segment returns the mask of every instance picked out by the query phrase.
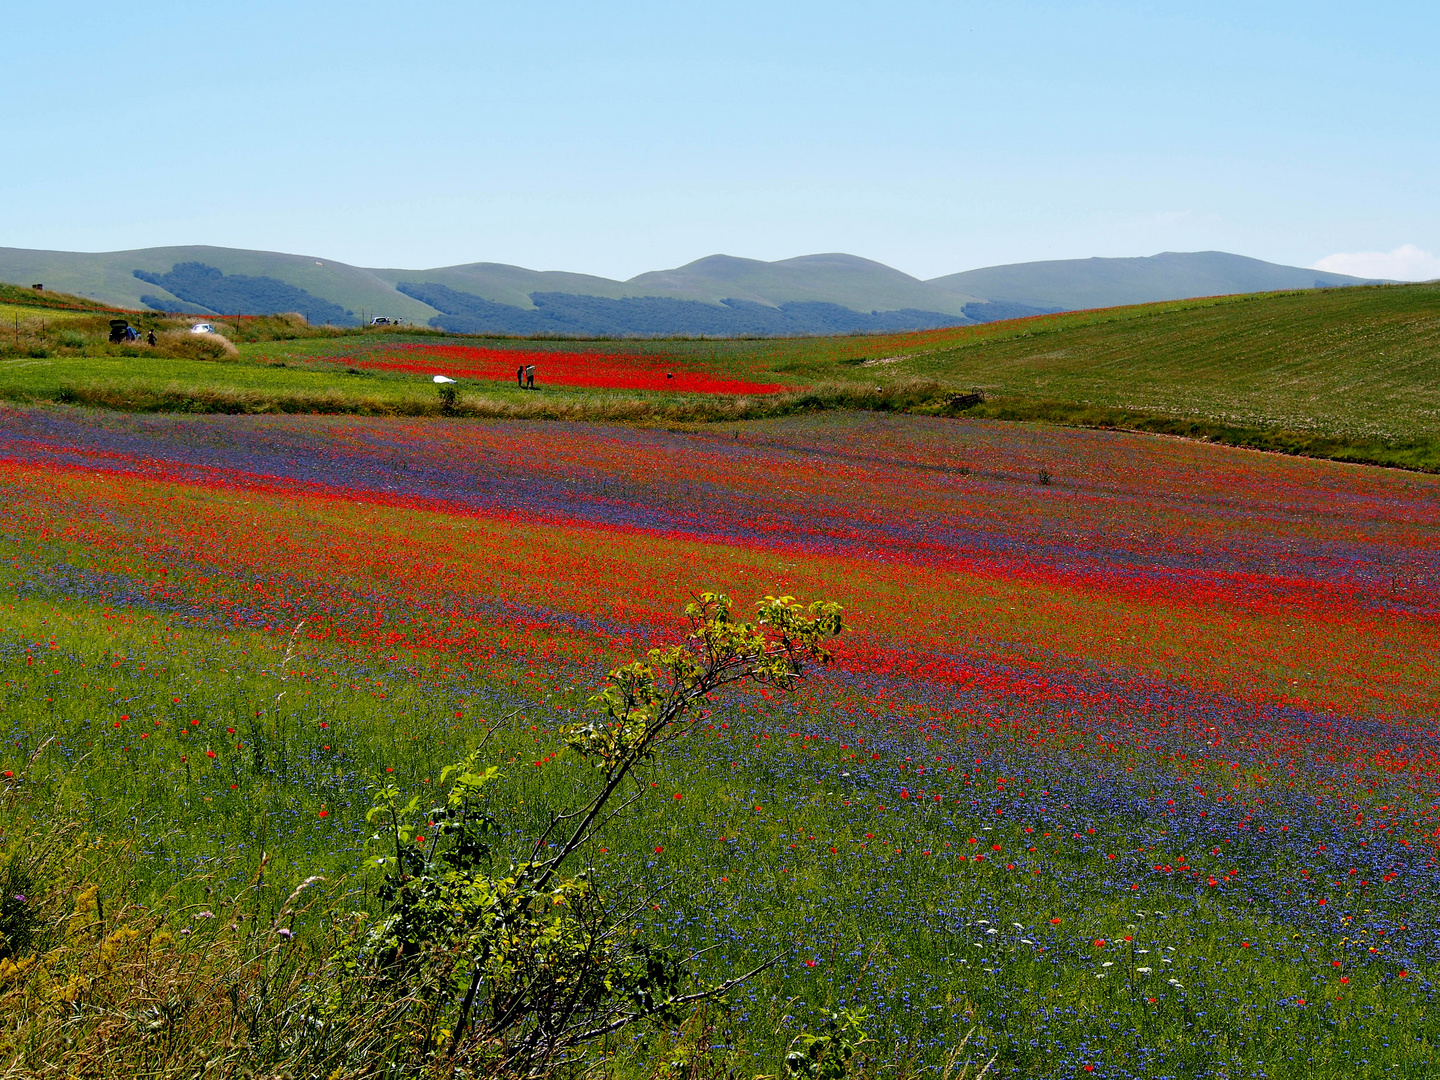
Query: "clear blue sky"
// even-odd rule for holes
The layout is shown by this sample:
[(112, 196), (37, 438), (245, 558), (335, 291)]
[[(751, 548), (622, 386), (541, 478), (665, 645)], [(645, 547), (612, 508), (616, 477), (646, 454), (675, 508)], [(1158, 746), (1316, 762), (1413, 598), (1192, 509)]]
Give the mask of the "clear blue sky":
[(718, 252), (767, 259), (831, 250), (866, 255), (923, 277), (1002, 262), (1216, 248), (1302, 266), (1339, 253), (1440, 250), (1440, 3), (1249, 2), (1192, 4), (988, 2), (767, 3), (349, 2), (80, 2), (7, 6), (4, 29), (0, 245), (88, 251), (194, 242), (293, 251), (374, 266), (426, 267), (481, 260), (624, 277)]

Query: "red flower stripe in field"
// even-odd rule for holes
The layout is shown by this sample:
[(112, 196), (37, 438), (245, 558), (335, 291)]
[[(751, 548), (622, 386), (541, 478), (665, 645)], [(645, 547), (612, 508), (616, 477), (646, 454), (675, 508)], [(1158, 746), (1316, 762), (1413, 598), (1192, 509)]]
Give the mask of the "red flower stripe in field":
[[(787, 422), (752, 440), (567, 424), (436, 424), (378, 420), (117, 418), (85, 423), (48, 413), (0, 412), (0, 457), (16, 463), (13, 484), (85, 490), (98, 472), (129, 474), (139, 503), (160, 499), (135, 525), (168, 537), (188, 524), (152, 486), (157, 483), (277, 500), (307, 515), (366, 504), (492, 523), (493, 530), (545, 525), (588, 553), (572, 567), (546, 551), (547, 574), (510, 584), (547, 608), (578, 603), (570, 584), (594, 576), (595, 551), (627, 552), (664, 568), (657, 581), (707, 580), (739, 555), (752, 576), (720, 585), (752, 585), (754, 570), (780, 562), (798, 568), (776, 577), (789, 592), (835, 592), (873, 628), (903, 627), (901, 650), (876, 650), (861, 632), (847, 644), (861, 668), (947, 683), (964, 676), (951, 667), (966, 640), (1013, 640), (1003, 651), (1013, 667), (1032, 646), (1194, 686), (1222, 687), (1237, 698), (1367, 714), (1423, 716), (1435, 711), (1440, 608), (1426, 589), (1440, 527), (1437, 501), (1405, 488), (1434, 482), (1194, 446), (1083, 432), (1038, 437), (1024, 428), (875, 418)], [(1040, 489), (1026, 476), (1041, 454), (1067, 462), (1054, 485)], [(417, 537), (401, 547), (422, 565), (428, 545)], [(1156, 498), (1184, 475), (1185, 498)], [(889, 583), (902, 572), (913, 600), (894, 594)], [(84, 526), (98, 541), (102, 524)], [(648, 610), (671, 611), (669, 599)]]
[(712, 394), (769, 394), (785, 389), (779, 384), (749, 382), (694, 369), (693, 362), (672, 357), (589, 352), (506, 350), (470, 346), (405, 344), (389, 355), (362, 355), (342, 358), (357, 367), (425, 375), (443, 374), (455, 378), (514, 382), (517, 368), (535, 364), (537, 384), (588, 388), (644, 390)]

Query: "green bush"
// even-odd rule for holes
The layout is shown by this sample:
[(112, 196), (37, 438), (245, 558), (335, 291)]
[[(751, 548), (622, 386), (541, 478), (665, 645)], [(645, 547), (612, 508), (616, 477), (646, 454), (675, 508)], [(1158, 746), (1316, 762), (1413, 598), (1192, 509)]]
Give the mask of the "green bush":
[[(39, 813), (28, 799), (28, 777), (9, 777), (0, 816), (0, 881), (25, 899), (0, 909), (0, 1074), (31, 1077), (63, 1061), (66, 1075), (102, 1077), (385, 1077), (538, 1076), (586, 1065), (590, 1043), (632, 1025), (652, 1021), (672, 1026), (779, 957), (740, 977), (683, 991), (691, 976), (681, 960), (640, 938), (631, 916), (596, 889), (581, 862), (598, 832), (629, 804), (615, 796), (695, 723), (692, 709), (726, 686), (747, 680), (778, 692), (796, 689), (806, 665), (831, 659), (824, 643), (842, 630), (839, 607), (767, 597), (753, 622), (733, 619), (727, 597), (706, 593), (686, 609), (691, 629), (685, 641), (613, 670), (592, 703), (599, 716), (567, 730), (567, 747), (589, 765), (590, 783), (576, 805), (555, 808), (534, 845), (503, 861), (494, 846), (499, 833), (486, 803), (500, 766), (484, 762), (488, 736), (463, 760), (440, 773), (440, 792), (410, 798), (386, 780), (376, 787), (370, 872), (378, 874), (379, 912), (347, 910), (356, 894), (312, 876), (276, 909), (264, 900), (264, 857), (249, 887), (230, 900), (215, 895), (204, 908), (176, 905), (169, 896), (135, 897), (127, 885), (134, 856), (127, 844), (83, 837), (62, 812)], [(295, 922), (323, 914), (322, 929), (296, 935)]]

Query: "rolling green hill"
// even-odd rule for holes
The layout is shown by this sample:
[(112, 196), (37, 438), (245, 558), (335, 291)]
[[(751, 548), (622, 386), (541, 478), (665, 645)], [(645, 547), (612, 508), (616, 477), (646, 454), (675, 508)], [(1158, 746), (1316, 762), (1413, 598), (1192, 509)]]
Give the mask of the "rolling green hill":
[(312, 321), (348, 325), (375, 314), (459, 332), (588, 336), (749, 335), (856, 332), (986, 322), (1039, 313), (1181, 298), (1361, 283), (1359, 279), (1272, 264), (1218, 252), (1168, 253), (1144, 259), (1091, 259), (994, 267), (923, 281), (876, 262), (837, 252), (770, 262), (716, 254), (673, 269), (644, 273), (626, 281), (485, 262), (420, 270), (362, 268), (315, 257), (192, 245), (105, 253), (69, 253), (0, 248), (0, 280), (26, 286), (38, 282), (115, 306), (208, 314), (300, 312)]
[(921, 309), (964, 317), (966, 304), (993, 298), (957, 290), (939, 289), (883, 264), (845, 254), (831, 253), (767, 262), (716, 254), (671, 270), (644, 273), (624, 283), (636, 294), (672, 296), (716, 302), (730, 298), (770, 304), (803, 301), (832, 302), (858, 310)]
[(596, 276), (555, 271), (537, 271), (505, 264), (482, 262), (425, 270), (379, 269), (371, 272), (394, 287), (403, 282), (423, 282), (436, 284), (494, 302), (526, 309), (534, 308), (530, 294), (553, 292), (618, 299), (632, 294), (623, 282)]
[(1054, 310), (1080, 310), (1194, 297), (1365, 284), (1365, 279), (1270, 263), (1224, 252), (1211, 251), (1190, 253), (1167, 252), (1144, 258), (1101, 258), (1032, 262), (984, 268), (936, 278), (925, 283), (931, 287)]
[(229, 275), (271, 278), (354, 312), (374, 312), (423, 324), (438, 313), (434, 309), (396, 292), (391, 284), (371, 271), (316, 257), (206, 246), (183, 246), (100, 253), (82, 253), (0, 248), (0, 281), (24, 285), (43, 283), (49, 288), (82, 296), (110, 306), (142, 309), (149, 306), (142, 297), (157, 296), (165, 309), (210, 314), (216, 309), (175, 295), (162, 286), (135, 277), (136, 270), (153, 275), (167, 275), (177, 264), (200, 263)]
[(657, 297), (717, 304), (729, 298), (772, 306), (800, 302), (832, 303), (860, 312), (912, 309), (942, 313), (964, 323), (966, 305), (984, 299), (951, 289), (939, 289), (879, 263), (846, 255), (809, 256), (772, 263), (715, 255), (675, 269), (644, 274), (626, 281), (555, 271), (537, 271), (496, 263), (478, 263), (430, 269), (365, 269), (316, 257), (201, 246), (186, 246), (103, 253), (76, 253), (0, 248), (0, 280), (25, 285), (37, 282), (114, 306), (143, 308), (146, 296), (158, 298), (166, 309), (210, 313), (216, 308), (136, 276), (137, 270), (148, 278), (168, 276), (177, 265), (197, 263), (228, 275), (276, 279), (350, 311), (383, 314), (423, 325), (440, 312), (396, 289), (401, 283), (434, 284), (500, 304), (531, 311), (534, 293), (606, 298)]
[(939, 333), (933, 344), (893, 351), (908, 358), (859, 370), (880, 382), (908, 379), (931, 380), (948, 389), (979, 388), (989, 399), (968, 414), (1184, 434), (1238, 444), (1352, 460), (1440, 470), (1440, 283), (1315, 290), (1141, 306), (1059, 315)]

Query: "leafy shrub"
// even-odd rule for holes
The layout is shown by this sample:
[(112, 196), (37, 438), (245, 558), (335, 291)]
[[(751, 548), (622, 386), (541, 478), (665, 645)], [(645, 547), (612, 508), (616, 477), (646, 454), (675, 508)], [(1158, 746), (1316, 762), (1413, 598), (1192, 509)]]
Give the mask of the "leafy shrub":
[[(380, 916), (330, 909), (327, 933), (302, 941), (291, 931), (295, 917), (339, 892), (309, 878), (275, 911), (261, 899), (264, 858), (249, 889), (207, 909), (173, 908), (166, 896), (126, 903), (126, 844), (76, 843), (80, 833), (12, 798), (1, 807), (0, 836), (9, 839), (0, 880), (19, 889), (42, 885), (38, 906), (0, 909), (6, 954), (0, 961), (0, 1072), (22, 1077), (62, 1060), (72, 1075), (369, 1077), (542, 1075), (560, 1066), (581, 1066), (590, 1041), (644, 1021), (676, 1022), (686, 1010), (718, 997), (751, 974), (684, 993), (684, 963), (636, 936), (634, 927), (571, 862), (627, 803), (610, 805), (634, 773), (692, 727), (692, 708), (723, 687), (747, 680), (779, 692), (795, 689), (807, 664), (831, 659), (824, 642), (841, 631), (841, 610), (834, 604), (797, 605), (788, 597), (766, 597), (752, 623), (733, 619), (728, 598), (705, 592), (688, 609), (688, 639), (616, 669), (592, 702), (600, 716), (566, 731), (568, 748), (591, 766), (589, 796), (557, 813), (526, 855), (502, 863), (493, 847), (499, 831), (485, 804), (500, 767), (485, 764), (486, 741), (439, 776), (442, 793), (407, 799), (395, 784), (381, 782), (369, 818), (376, 827), (369, 866), (380, 875)], [(10, 777), (12, 797), (25, 780)]]
[[(782, 691), (796, 688), (806, 662), (830, 659), (823, 642), (842, 629), (838, 606), (818, 603), (804, 611), (788, 597), (765, 599), (754, 623), (733, 620), (729, 598), (708, 592), (686, 608), (691, 630), (686, 644), (651, 651), (646, 659), (611, 671), (607, 687), (590, 700), (602, 718), (567, 729), (567, 746), (592, 766), (596, 788), (586, 802), (555, 814), (526, 857), (499, 870), (491, 865), (496, 822), (483, 808), (483, 791), (498, 777), (498, 766), (482, 764), (484, 743), (463, 761), (442, 771), (446, 800), (421, 812), (419, 795), (405, 803), (394, 784), (383, 785), (368, 818), (379, 825), (371, 865), (382, 872), (386, 917), (354, 934), (340, 949), (344, 970), (358, 972), (383, 1000), (411, 1002), (420, 1046), (460, 1064), (527, 1072), (571, 1057), (588, 1041), (649, 1018), (676, 1021), (682, 1008), (721, 994), (740, 979), (682, 995), (683, 965), (663, 950), (633, 938), (627, 916), (617, 916), (582, 872), (570, 877), (565, 869), (609, 818), (606, 808), (636, 767), (653, 760), (663, 746), (688, 731), (691, 706), (729, 684), (747, 680)], [(316, 1011), (328, 1017), (339, 1007), (335, 983)]]
[(784, 1062), (787, 1074), (799, 1080), (840, 1080), (850, 1074), (861, 1046), (869, 1042), (862, 1027), (867, 1018), (864, 1008), (857, 1010), (842, 1009), (838, 1012), (827, 1012), (824, 1016), (820, 1033), (804, 1031), (793, 1040)]

